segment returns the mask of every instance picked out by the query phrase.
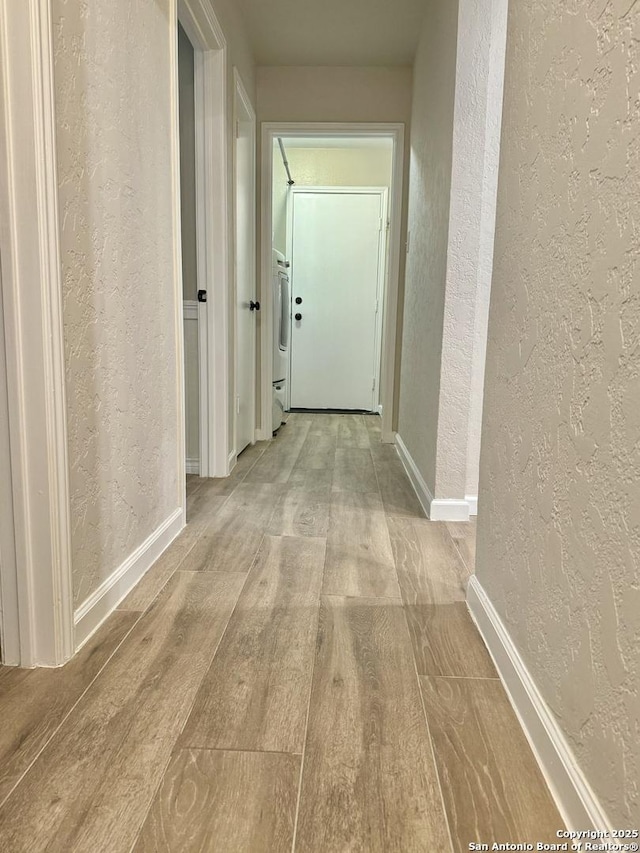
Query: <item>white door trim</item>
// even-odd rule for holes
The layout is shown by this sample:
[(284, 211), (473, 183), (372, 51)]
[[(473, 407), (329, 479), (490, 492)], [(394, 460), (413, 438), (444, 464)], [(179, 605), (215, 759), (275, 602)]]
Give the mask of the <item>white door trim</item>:
[(0, 478), (0, 663), (8, 665), (20, 665), (20, 644), (17, 575), (15, 548), (13, 500), (13, 487), (8, 399), (6, 357), (2, 292), (2, 266), (0, 257), (0, 470), (3, 474)]
[[(237, 279), (237, 265), (235, 261), (235, 255), (237, 239), (236, 226), (237, 183), (236, 179), (237, 147), (237, 124), (240, 119), (239, 106), (251, 122), (251, 133), (253, 157), (252, 162), (251, 197), (256, 199), (256, 114), (238, 70), (235, 66), (233, 70), (234, 82), (233, 126), (233, 230), (234, 259), (233, 294), (234, 316), (234, 356), (233, 373), (234, 401), (237, 401), (238, 351)], [(253, 391), (251, 404), (252, 444), (256, 439), (256, 363), (257, 325), (253, 349)], [(250, 237), (251, 253), (250, 268), (253, 272), (253, 290), (255, 298), (256, 239), (255, 215), (252, 219), (253, 230)], [(237, 456), (237, 405), (234, 405), (234, 415), (233, 446), (230, 452), (231, 468), (235, 463)]]
[(12, 614), (13, 624), (18, 626), (19, 654), (10, 661), (25, 666), (58, 666), (70, 658), (74, 651), (65, 378), (55, 130), (51, 0), (0, 0), (0, 53), (3, 113), (0, 119), (0, 243), (6, 351), (7, 392), (14, 518), (16, 568), (13, 583), (17, 592), (17, 613)]
[(271, 360), (273, 320), (270, 293), (272, 262), (272, 198), (273, 176), (273, 143), (278, 136), (317, 137), (356, 137), (387, 136), (393, 140), (393, 165), (389, 212), (390, 226), (388, 257), (388, 271), (382, 315), (382, 349), (380, 387), (380, 396), (382, 407), (382, 440), (388, 442), (394, 442), (393, 421), (397, 324), (401, 243), (401, 227), (404, 157), (404, 123), (319, 123), (299, 122), (293, 123), (267, 122), (262, 124), (261, 159), (261, 250), (260, 273), (261, 329), (261, 417), (258, 438), (267, 439), (272, 437), (272, 365)]
[[(207, 303), (199, 303), (198, 312), (200, 395), (200, 472), (203, 477), (225, 476), (229, 473), (228, 458), (231, 437), (229, 433), (229, 406), (231, 386), (229, 356), (229, 293), (230, 289), (228, 213), (229, 209), (227, 111), (227, 49), (224, 34), (208, 0), (178, 0), (178, 18), (194, 48), (196, 139), (196, 190), (197, 266), (198, 288), (207, 290)], [(176, 115), (175, 132), (179, 134)]]
[[(293, 197), (306, 193), (379, 195), (380, 199), (382, 237), (379, 242), (377, 291), (376, 296), (378, 304), (375, 321), (374, 380), (375, 386), (372, 390), (372, 404), (371, 411), (377, 411), (381, 403), (380, 381), (381, 377), (382, 315), (388, 276), (386, 226), (388, 215), (388, 199), (389, 191), (387, 187), (345, 186), (291, 186), (287, 202), (287, 258), (291, 263), (293, 258)], [(292, 264), (290, 271), (290, 291), (293, 298), (294, 279), (295, 271)], [(291, 362), (293, 347), (289, 346), (289, 377), (293, 376)], [(291, 380), (287, 384), (287, 403), (290, 408)]]

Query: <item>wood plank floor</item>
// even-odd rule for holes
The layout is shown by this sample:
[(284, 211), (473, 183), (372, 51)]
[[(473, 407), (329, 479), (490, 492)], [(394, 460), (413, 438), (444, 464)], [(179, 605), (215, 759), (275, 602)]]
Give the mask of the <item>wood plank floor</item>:
[(227, 480), (187, 479), (189, 524), (74, 660), (57, 672), (0, 669), (0, 853), (143, 851), (246, 853), (458, 853), (474, 842), (550, 840), (562, 823), (465, 605), (466, 584), (475, 560), (475, 524), (432, 523), (425, 519), (394, 449), (380, 442), (380, 420), (376, 415), (293, 414), (276, 439), (248, 448)]

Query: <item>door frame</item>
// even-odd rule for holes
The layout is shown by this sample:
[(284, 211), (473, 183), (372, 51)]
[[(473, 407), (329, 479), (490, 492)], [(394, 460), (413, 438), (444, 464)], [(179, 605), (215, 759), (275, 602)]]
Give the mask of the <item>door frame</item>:
[[(233, 165), (232, 169), (233, 179), (233, 245), (234, 249), (233, 266), (234, 346), (233, 384), (234, 392), (233, 423), (233, 444), (229, 457), (229, 468), (232, 469), (236, 462), (238, 453), (237, 429), (239, 400), (238, 391), (238, 329), (239, 317), (237, 309), (237, 290), (238, 286), (236, 257), (238, 240), (236, 212), (237, 208), (237, 151), (238, 123), (241, 119), (240, 113), (244, 112), (245, 120), (249, 122), (252, 154), (250, 196), (253, 201), (254, 214), (251, 218), (251, 231), (249, 239), (250, 249), (250, 260), (249, 267), (251, 271), (254, 297), (256, 293), (256, 220), (255, 212), (256, 186), (256, 114), (238, 69), (233, 67), (234, 86), (233, 119)], [(251, 435), (251, 444), (256, 442), (256, 381), (257, 317), (252, 342), (252, 392), (250, 405)]]
[(4, 314), (5, 358), (15, 561), (2, 562), (2, 589), (16, 592), (11, 597), (3, 595), (5, 641), (11, 657), (4, 662), (26, 667), (62, 665), (75, 652), (71, 560), (71, 537), (67, 439), (66, 380), (64, 358), (62, 276), (60, 257), (57, 163), (55, 136), (55, 100), (51, 0), (0, 0), (0, 78), (3, 96), (0, 100), (0, 242), (1, 282)]
[[(195, 122), (196, 126), (196, 227), (198, 287), (207, 291), (207, 302), (198, 302), (200, 417), (200, 477), (223, 477), (229, 473), (229, 417), (230, 396), (229, 295), (230, 287), (229, 246), (230, 234), (228, 220), (229, 201), (227, 95), (227, 45), (222, 29), (208, 0), (177, 0), (177, 18), (188, 36), (194, 49)], [(179, 146), (178, 110), (173, 129)], [(179, 172), (177, 198), (179, 223)], [(175, 84), (177, 93), (177, 59), (176, 55)], [(181, 398), (184, 418), (184, 387)], [(182, 373), (184, 373), (184, 351), (182, 351)]]
[[(310, 194), (345, 194), (375, 195), (380, 197), (382, 228), (382, 238), (379, 242), (378, 253), (378, 276), (376, 290), (377, 307), (375, 320), (374, 341), (374, 387), (372, 391), (372, 411), (381, 411), (381, 390), (380, 385), (382, 353), (382, 311), (388, 278), (388, 263), (387, 240), (389, 216), (388, 198), (390, 190), (386, 187), (364, 186), (292, 186), (287, 202), (287, 256), (291, 263), (290, 272), (290, 292), (293, 299), (295, 269), (293, 265), (293, 225), (294, 207), (293, 200), (297, 195)], [(291, 334), (289, 352), (289, 381), (287, 385), (287, 402), (289, 408), (291, 402), (293, 343), (293, 336)]]
[(382, 315), (382, 348), (380, 386), (380, 397), (382, 408), (382, 440), (393, 444), (393, 409), (395, 378), (397, 325), (400, 274), (402, 207), (404, 172), (404, 147), (405, 125), (401, 123), (264, 122), (262, 126), (261, 155), (261, 260), (260, 264), (261, 332), (260, 338), (261, 367), (260, 376), (261, 412), (259, 438), (268, 439), (272, 437), (272, 372), (271, 355), (273, 322), (271, 302), (269, 297), (272, 262), (272, 200), (273, 178), (273, 145), (278, 136), (304, 137), (387, 137), (393, 139), (392, 182), (389, 197), (388, 217), (390, 221), (387, 261), (387, 284), (385, 288)]

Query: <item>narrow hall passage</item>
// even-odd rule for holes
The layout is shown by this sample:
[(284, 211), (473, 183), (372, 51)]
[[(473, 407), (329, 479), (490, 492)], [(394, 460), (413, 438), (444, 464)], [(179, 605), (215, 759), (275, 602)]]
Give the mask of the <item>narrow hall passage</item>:
[(360, 851), (368, 853), (469, 850), (469, 842), (553, 841), (562, 823), (487, 653), (465, 607), (465, 586), (473, 567), (474, 525), (429, 522), (424, 516), (393, 447), (381, 443), (378, 416), (293, 413), (275, 440), (250, 447), (242, 454), (231, 477), (221, 480), (188, 479), (188, 526), (76, 658), (61, 671), (0, 670), (0, 851), (196, 851)]

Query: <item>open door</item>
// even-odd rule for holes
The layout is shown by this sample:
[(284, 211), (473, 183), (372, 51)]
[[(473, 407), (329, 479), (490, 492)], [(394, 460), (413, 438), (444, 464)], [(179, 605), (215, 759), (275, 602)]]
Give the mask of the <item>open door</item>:
[(234, 117), (235, 121), (234, 164), (234, 220), (236, 339), (235, 343), (236, 363), (235, 450), (238, 455), (247, 445), (255, 442), (256, 352), (256, 325), (260, 305), (256, 298), (256, 271), (255, 267), (256, 249), (255, 221), (256, 217), (255, 114), (240, 78), (236, 70), (235, 77)]

